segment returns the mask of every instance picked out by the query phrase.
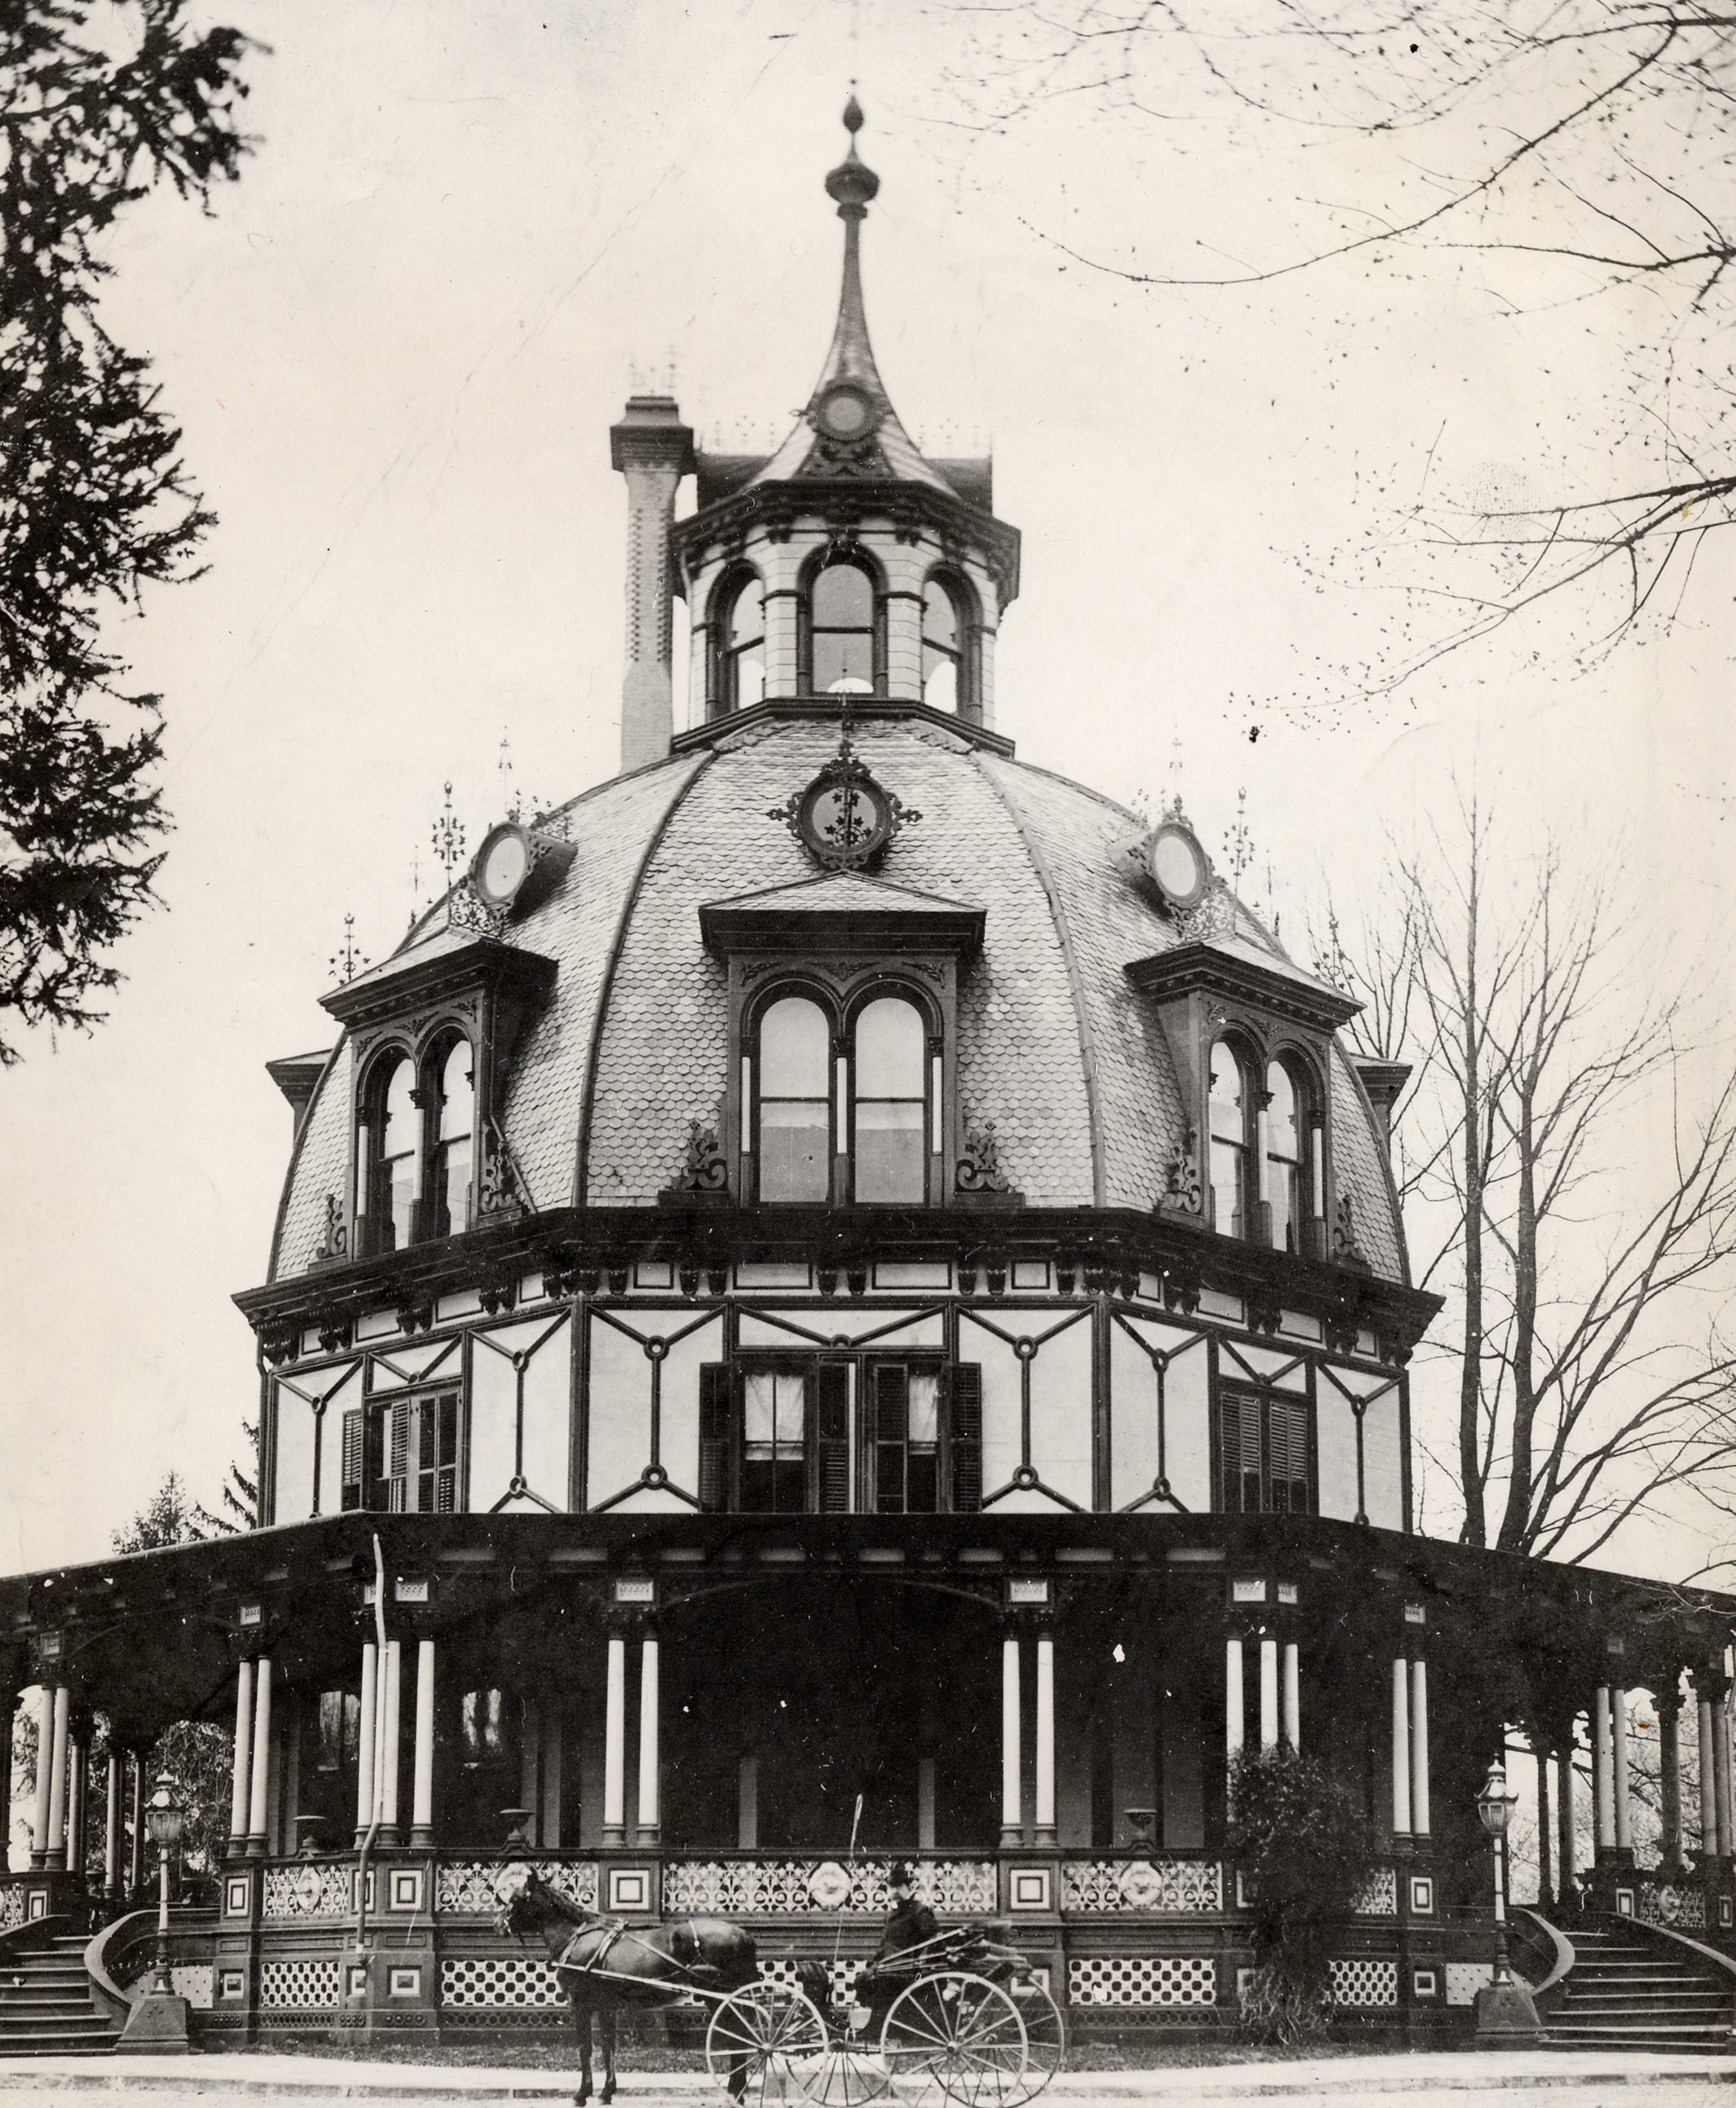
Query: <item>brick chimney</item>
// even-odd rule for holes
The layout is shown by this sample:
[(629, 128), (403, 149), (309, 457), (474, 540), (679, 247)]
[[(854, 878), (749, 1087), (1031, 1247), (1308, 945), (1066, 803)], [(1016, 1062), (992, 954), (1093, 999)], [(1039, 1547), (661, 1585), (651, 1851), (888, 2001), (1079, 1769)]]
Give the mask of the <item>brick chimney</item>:
[(681, 423), (676, 401), (664, 395), (635, 395), (628, 400), (622, 420), (610, 429), (612, 466), (627, 480), (627, 510), (626, 648), (622, 713), (622, 769), (623, 772), (668, 757), (672, 738), (672, 598), (668, 542), (678, 482), (694, 466), (691, 430)]

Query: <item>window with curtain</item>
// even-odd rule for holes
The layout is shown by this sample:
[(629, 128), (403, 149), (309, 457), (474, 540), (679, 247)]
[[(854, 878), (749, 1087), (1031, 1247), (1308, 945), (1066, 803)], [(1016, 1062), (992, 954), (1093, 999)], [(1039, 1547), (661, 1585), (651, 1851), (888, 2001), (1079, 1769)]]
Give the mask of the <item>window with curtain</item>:
[(456, 1511), (459, 1465), (459, 1392), (456, 1385), (421, 1396), (370, 1402), (345, 1412), (343, 1426), (342, 1507), (344, 1511), (450, 1513)]
[(1212, 1043), (1209, 1060), (1209, 1177), (1212, 1208), (1212, 1226), (1221, 1233), (1240, 1238), (1247, 1233), (1249, 1092), (1242, 1063), (1230, 1042), (1221, 1038)]
[(370, 1181), (369, 1216), (376, 1225), (383, 1249), (403, 1250), (412, 1240), (420, 1127), (418, 1111), (414, 1101), (415, 1069), (408, 1057), (399, 1057), (374, 1087), (374, 1161)]
[(753, 1128), (758, 1165), (758, 1196), (761, 1200), (823, 1203), (830, 1197), (832, 1039), (829, 1019), (817, 1004), (804, 998), (792, 996), (776, 1000), (762, 1013), (758, 1027), (757, 1110)]
[(1266, 1155), (1268, 1192), (1271, 1213), (1271, 1240), (1274, 1248), (1294, 1253), (1300, 1249), (1305, 1209), (1305, 1124), (1301, 1098), (1290, 1072), (1282, 1061), (1273, 1061), (1267, 1069)]
[(437, 1137), (434, 1147), (433, 1190), (435, 1236), (450, 1236), (465, 1231), (470, 1225), (474, 1109), (474, 1065), (470, 1043), (459, 1037), (438, 1061)]
[(900, 997), (876, 998), (857, 1012), (853, 1028), (853, 1193), (857, 1201), (921, 1203), (926, 1195), (928, 1066), (924, 1018), (915, 1005)]
[(810, 693), (875, 692), (879, 686), (876, 644), (877, 614), (874, 580), (864, 566), (850, 558), (840, 558), (828, 563), (814, 574), (807, 600), (807, 687)]
[(941, 572), (930, 576), (924, 587), (922, 619), (922, 699), (929, 707), (969, 716), (976, 714), (979, 646), (975, 597), (967, 583), (954, 573)]

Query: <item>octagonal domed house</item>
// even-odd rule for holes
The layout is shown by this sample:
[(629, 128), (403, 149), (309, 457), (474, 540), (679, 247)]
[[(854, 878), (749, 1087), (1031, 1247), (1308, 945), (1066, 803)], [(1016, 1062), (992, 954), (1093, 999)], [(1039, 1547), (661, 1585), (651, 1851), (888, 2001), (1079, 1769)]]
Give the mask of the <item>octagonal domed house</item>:
[[(365, 2022), (456, 2033), (556, 2022), (555, 1979), (493, 1930), (501, 1869), (529, 1857), (574, 1899), (631, 1926), (700, 1911), (748, 1922), (768, 1958), (867, 1948), (900, 1856), (943, 1918), (1001, 1917), (1078, 2021), (1233, 2022), (1249, 1928), (1225, 1782), (1238, 1750), (1281, 1742), (1319, 1753), (1377, 1827), (1382, 1870), (1343, 1924), (1332, 1971), (1345, 2016), (1412, 2034), (1450, 2033), (1487, 1971), (1486, 1858), (1473, 1800), (1505, 1717), (1566, 1750), (1581, 1709), (1593, 1718), (1599, 1877), (1648, 1896), (1672, 1877), (1713, 1933), (1729, 1918), (1727, 1792), (1695, 1887), (1682, 1876), (1680, 1782), (1652, 1889), (1631, 1870), (1623, 1691), (1698, 1678), (1707, 1725), (1730, 1619), (1722, 1600), (1462, 1550), (1413, 1534), (1407, 1363), (1437, 1302), (1410, 1286), (1386, 1124), (1403, 1072), (1356, 1058), (1339, 1035), (1356, 1006), (1294, 962), (1219, 879), (1179, 806), (1154, 826), (1095, 791), (1019, 762), (994, 724), (994, 644), (1019, 583), (1019, 536), (994, 516), (989, 462), (924, 460), (897, 420), (872, 356), (857, 246), (877, 180), (857, 156), (827, 179), (846, 232), (835, 337), (806, 412), (769, 459), (703, 455), (667, 398), (635, 398), (610, 436), (630, 496), (623, 772), (551, 812), (496, 827), (462, 882), (396, 952), (323, 998), (341, 1033), (329, 1053), (272, 1065), (296, 1115), (267, 1283), (238, 1297), (261, 1342), (263, 1526), (246, 1537), (11, 1583), (13, 1685), (40, 1684), (43, 1748), (34, 1870), (2, 1890), (16, 1918), (57, 1910), (88, 1873), (67, 1815), (97, 1709), (117, 1751), (142, 1751), (168, 1719), (223, 1715), (236, 1723), (230, 1850), (207, 1940), (209, 2035)], [(669, 639), (677, 604), (693, 625), (686, 730), (675, 730)], [(1572, 1763), (1559, 1768), (1560, 1890), (1574, 1875)], [(128, 1886), (113, 1817), (107, 1893)]]

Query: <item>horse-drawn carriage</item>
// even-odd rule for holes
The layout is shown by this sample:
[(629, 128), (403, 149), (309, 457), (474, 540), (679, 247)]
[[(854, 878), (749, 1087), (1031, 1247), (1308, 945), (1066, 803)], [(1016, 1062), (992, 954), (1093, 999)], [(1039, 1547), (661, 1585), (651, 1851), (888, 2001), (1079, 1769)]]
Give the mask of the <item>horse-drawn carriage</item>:
[(911, 2108), (939, 2108), (947, 2101), (970, 2108), (1023, 2108), (1059, 2069), (1065, 2052), (1063, 2016), (1039, 1968), (980, 1926), (956, 1927), (858, 1974), (845, 1996), (835, 1996), (834, 1971), (816, 1959), (796, 1963), (793, 1984), (762, 1979), (751, 1937), (728, 1921), (695, 1917), (640, 1930), (570, 1903), (529, 1867), (515, 1869), (502, 1896), (501, 1930), (541, 1939), (575, 2016), (581, 2052), (580, 2104), (591, 2095), (590, 2013), (601, 2019), (605, 2071), (600, 2100), (614, 2098), (614, 2019), (620, 2005), (662, 2006), (690, 1999), (709, 2009), (704, 2047), (708, 2068), (738, 2102), (804, 2097), (819, 2108), (858, 2108), (882, 2097)]

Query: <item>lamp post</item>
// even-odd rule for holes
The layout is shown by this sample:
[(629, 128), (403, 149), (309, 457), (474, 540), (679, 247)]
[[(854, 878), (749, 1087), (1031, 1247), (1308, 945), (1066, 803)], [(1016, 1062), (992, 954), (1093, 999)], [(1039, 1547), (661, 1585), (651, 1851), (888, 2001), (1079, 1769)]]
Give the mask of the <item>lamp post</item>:
[(1529, 1987), (1514, 1978), (1510, 1965), (1504, 1868), (1504, 1842), (1518, 1796), (1509, 1792), (1504, 1765), (1497, 1756), (1475, 1803), (1481, 1823), (1491, 1840), (1495, 1908), (1495, 1951), (1491, 1984), (1477, 1993), (1475, 2002), (1476, 2038), (1479, 2047), (1511, 2047), (1536, 2042), (1540, 2035), (1540, 2025)]
[(159, 1852), (160, 1903), (154, 1981), (133, 2008), (123, 2032), (122, 2043), (131, 2052), (182, 2052), (188, 2049), (188, 2003), (173, 1991), (169, 1930), (169, 1871), (171, 1854), (182, 1836), (185, 1811), (176, 1795), (174, 1779), (166, 1772), (160, 1774), (144, 1811), (146, 1826)]

